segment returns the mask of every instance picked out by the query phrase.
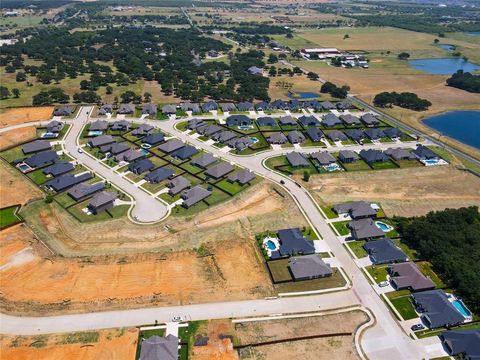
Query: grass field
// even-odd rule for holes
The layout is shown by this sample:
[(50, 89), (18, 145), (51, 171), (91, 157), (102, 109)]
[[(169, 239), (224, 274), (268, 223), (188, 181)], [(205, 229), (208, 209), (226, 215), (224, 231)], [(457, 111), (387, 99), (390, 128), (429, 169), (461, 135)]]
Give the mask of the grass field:
[(12, 206), (14, 207), (9, 207), (0, 209), (0, 229), (3, 229), (7, 227), (17, 223), (21, 221), (21, 218), (18, 217), (17, 212), (19, 208), (19, 206)]

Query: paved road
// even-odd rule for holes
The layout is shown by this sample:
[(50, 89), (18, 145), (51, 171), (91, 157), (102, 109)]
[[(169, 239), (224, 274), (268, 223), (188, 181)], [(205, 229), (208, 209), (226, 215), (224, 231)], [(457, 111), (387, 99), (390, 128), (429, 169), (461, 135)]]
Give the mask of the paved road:
[(163, 218), (168, 212), (167, 206), (154, 198), (97, 160), (85, 153), (79, 153), (78, 148), (77, 139), (88, 119), (88, 114), (93, 109), (90, 107), (82, 107), (77, 118), (72, 123), (72, 125), (64, 141), (65, 150), (74, 158), (88, 167), (115, 185), (129, 194), (134, 200), (134, 206), (131, 214), (136, 221), (142, 223), (154, 222)]

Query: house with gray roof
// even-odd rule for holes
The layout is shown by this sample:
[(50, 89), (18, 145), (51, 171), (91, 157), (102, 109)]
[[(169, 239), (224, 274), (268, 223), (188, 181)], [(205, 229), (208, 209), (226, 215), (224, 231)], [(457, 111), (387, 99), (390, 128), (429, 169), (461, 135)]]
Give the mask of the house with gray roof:
[(286, 136), (283, 133), (279, 132), (275, 132), (267, 138), (267, 141), (271, 144), (284, 144), (288, 142), (288, 140)]
[(252, 103), (250, 102), (241, 102), (237, 104), (237, 107), (239, 111), (253, 111), (254, 109), (254, 107)]
[(373, 220), (369, 218), (364, 218), (358, 219), (352, 221), (347, 224), (347, 227), (351, 230), (351, 234), (354, 239), (358, 240), (379, 238), (384, 236), (385, 234), (380, 228), (376, 226)]
[(190, 162), (192, 165), (205, 169), (210, 165), (216, 162), (217, 160), (212, 154), (208, 153), (201, 155)]
[(293, 126), (297, 125), (297, 120), (296, 122), (295, 118), (290, 115), (286, 115), (281, 117), (280, 118), (278, 121), (280, 125), (285, 126)]
[(320, 125), (320, 121), (317, 118), (312, 115), (309, 116), (303, 115), (302, 116), (298, 118), (298, 122), (303, 126), (305, 127), (316, 126)]
[(294, 256), (299, 254), (306, 255), (315, 253), (315, 248), (312, 241), (305, 237), (302, 233), (299, 228), (292, 228), (288, 229), (283, 229), (278, 231), (278, 235), (280, 246), (278, 253), (271, 252), (273, 258), (281, 256)]
[(124, 132), (128, 131), (130, 127), (130, 123), (128, 121), (124, 120), (118, 120), (120, 121), (115, 121), (112, 125), (111, 129), (114, 131), (124, 131)]
[(224, 162), (220, 162), (220, 163), (210, 168), (205, 171), (205, 175), (212, 178), (217, 179), (221, 178), (234, 170), (234, 168), (230, 163)]
[(342, 100), (342, 101), (337, 102), (336, 107), (339, 111), (343, 111), (345, 110), (352, 109), (353, 107), (352, 103), (350, 101), (346, 100)]
[(333, 130), (327, 133), (326, 132), (326, 136), (335, 142), (347, 140), (347, 136), (342, 131), (338, 130)]
[(276, 121), (271, 117), (267, 116), (263, 117), (260, 117), (256, 119), (258, 126), (263, 127), (276, 127), (277, 125)]
[(346, 163), (352, 163), (358, 160), (359, 158), (358, 154), (351, 150), (340, 150), (339, 153), (338, 157), (341, 162)]
[(151, 103), (146, 103), (148, 104), (143, 104), (142, 109), (142, 114), (146, 114), (150, 116), (155, 116), (157, 113), (157, 107), (156, 105)]
[(188, 103), (182, 103), (180, 106), (181, 110), (187, 112), (185, 111), (190, 111), (193, 113), (198, 113), (201, 111), (199, 105), (200, 104), (187, 102)]
[(112, 114), (113, 112), (113, 106), (110, 104), (104, 104), (99, 108), (98, 113), (98, 115), (100, 115), (104, 116), (108, 114)]
[(375, 163), (378, 162), (382, 162), (389, 161), (389, 159), (387, 155), (380, 150), (374, 149), (370, 149), (366, 150), (364, 149), (359, 152), (360, 156), (363, 160), (369, 164)]
[(429, 290), (435, 289), (435, 285), (431, 279), (423, 274), (415, 263), (411, 262), (403, 262), (405, 263), (392, 264), (388, 267), (387, 271), (390, 276), (390, 280), (396, 290), (408, 289), (413, 292)]
[(230, 115), (226, 120), (226, 125), (229, 127), (241, 126), (245, 126), (252, 125), (252, 120), (248, 117), (245, 115), (239, 114), (237, 115)]
[(128, 166), (128, 170), (135, 174), (139, 175), (154, 168), (154, 164), (152, 163), (150, 159), (141, 159), (136, 161), (129, 164)]
[(345, 129), (345, 134), (353, 140), (360, 144), (361, 144), (363, 140), (367, 137), (364, 131), (359, 129), (347, 129), (346, 131)]
[(231, 131), (222, 131), (213, 135), (212, 138), (214, 141), (222, 143), (226, 143), (231, 140), (236, 138), (237, 137), (236, 133), (235, 133)]
[(90, 122), (89, 131), (103, 131), (107, 130), (108, 126), (108, 122), (104, 120), (96, 120), (91, 123)]
[(247, 169), (243, 169), (241, 170), (236, 172), (228, 176), (227, 181), (231, 183), (237, 183), (243, 186), (244, 185), (255, 179), (255, 174), (251, 171)]
[(195, 147), (190, 145), (187, 145), (183, 147), (176, 150), (170, 154), (173, 158), (180, 160), (185, 160), (190, 158), (198, 153), (198, 151)]
[(211, 137), (214, 134), (223, 130), (225, 129), (215, 124), (211, 124), (213, 125), (208, 125), (204, 127), (198, 127), (196, 130), (198, 133), (207, 137)]
[(291, 166), (296, 168), (299, 167), (308, 167), (311, 165), (310, 164), (303, 154), (298, 152), (291, 152), (286, 155), (287, 162), (288, 161)]
[(253, 140), (249, 137), (248, 136), (244, 136), (239, 138), (229, 140), (227, 143), (229, 147), (233, 148), (239, 151), (242, 151), (254, 144)]
[(379, 119), (377, 117), (370, 113), (367, 113), (361, 116), (361, 121), (368, 127), (378, 126), (380, 123)]
[(104, 154), (118, 155), (119, 154), (131, 148), (125, 143), (112, 143), (100, 147), (100, 152)]
[(202, 107), (203, 112), (208, 112), (219, 109), (218, 108), (218, 104), (214, 101), (210, 101), (203, 104)]
[(113, 192), (102, 191), (95, 194), (90, 201), (87, 207), (93, 214), (98, 214), (111, 208), (114, 206), (114, 203), (118, 196), (117, 194)]
[(421, 317), (425, 324), (430, 328), (438, 328), (446, 326), (453, 326), (461, 324), (465, 322), (465, 318), (455, 307), (450, 301), (446, 293), (442, 290), (430, 290), (411, 294), (411, 298), (416, 309), (421, 315)]
[(384, 153), (395, 160), (411, 160), (415, 159), (415, 157), (408, 149), (394, 148), (390, 148), (384, 151)]
[(51, 145), (49, 141), (43, 140), (34, 140), (22, 146), (22, 150), (24, 154), (28, 154), (49, 150), (51, 150)]
[(294, 131), (290, 131), (287, 136), (288, 140), (293, 144), (298, 144), (303, 143), (306, 139), (302, 132), (295, 130)]
[(98, 182), (94, 184), (82, 183), (80, 183), (70, 188), (67, 192), (68, 195), (73, 198), (77, 202), (84, 199), (93, 194), (104, 189), (106, 185), (102, 182)]
[(480, 360), (480, 328), (474, 328), (472, 329), (468, 329), (450, 330), (443, 332), (440, 336), (443, 346), (447, 349), (448, 353), (456, 358), (459, 358), (467, 360)]
[(116, 155), (115, 157), (115, 161), (120, 162), (124, 161), (127, 162), (132, 162), (145, 156), (145, 154), (142, 150), (129, 148), (128, 150)]
[(152, 134), (145, 136), (142, 140), (141, 139), (142, 143), (154, 146), (164, 141), (165, 137), (163, 133), (157, 132), (159, 133), (150, 133)]
[(367, 252), (373, 264), (377, 265), (382, 264), (388, 264), (408, 261), (407, 255), (398, 247), (394, 243), (391, 239), (381, 239), (379, 240), (369, 241), (365, 243), (363, 247)]
[(422, 145), (418, 145), (416, 149), (412, 151), (412, 154), (418, 158), (419, 160), (423, 160), (440, 159), (440, 156), (433, 151), (427, 147)]
[(237, 108), (236, 107), (234, 103), (222, 103), (221, 102), (220, 107), (224, 113), (225, 112), (236, 111)]
[(369, 218), (373, 218), (377, 216), (377, 210), (373, 208), (371, 203), (364, 201), (354, 201), (350, 202), (335, 204), (332, 208), (334, 212), (338, 214), (339, 216), (343, 216), (347, 215), (354, 219)]
[(270, 104), (266, 102), (263, 101), (263, 102), (256, 103), (254, 106), (255, 110), (260, 111), (270, 110)]
[(65, 190), (79, 183), (89, 180), (94, 176), (89, 172), (85, 172), (81, 174), (73, 174), (67, 173), (60, 176), (47, 181), (44, 185), (49, 188), (57, 192)]
[(406, 135), (405, 134), (405, 133), (399, 129), (397, 128), (392, 128), (394, 127), (384, 130), (385, 135), (390, 138), (394, 140), (394, 139), (398, 139)]
[(178, 176), (169, 181), (166, 186), (170, 189), (168, 191), (169, 195), (174, 196), (180, 193), (191, 186), (191, 182), (184, 177), (182, 176)]
[(75, 108), (74, 106), (68, 105), (67, 106), (63, 106), (55, 109), (53, 113), (54, 116), (69, 116), (74, 112)]
[(141, 348), (139, 360), (178, 360), (178, 350), (179, 342), (177, 337), (171, 334), (170, 334), (165, 337), (162, 337), (155, 335), (143, 340), (141, 344)]
[(385, 137), (385, 135), (384, 133), (381, 129), (377, 128), (369, 128), (364, 131), (366, 136), (370, 139), (373, 140), (379, 140), (383, 137)]
[(168, 154), (177, 150), (186, 145), (179, 139), (171, 139), (158, 146), (158, 149)]
[(167, 167), (160, 167), (150, 172), (145, 176), (145, 180), (146, 180), (151, 183), (159, 183), (167, 179), (172, 178), (175, 176), (175, 171)]
[(135, 110), (135, 106), (131, 104), (121, 104), (117, 111), (117, 114), (133, 114)]
[(64, 123), (56, 120), (53, 120), (48, 123), (46, 128), (47, 130), (47, 132), (52, 133), (58, 134), (64, 127)]
[(323, 101), (321, 102), (320, 103), (321, 107), (325, 110), (332, 110), (336, 108), (334, 104), (332, 102), (328, 101)]
[(190, 189), (186, 190), (183, 191), (181, 197), (183, 199), (182, 206), (186, 208), (188, 208), (207, 198), (211, 195), (212, 192), (199, 185), (196, 186)]
[(176, 114), (176, 106), (172, 105), (166, 105), (161, 108), (162, 113), (166, 115), (171, 115)]
[(270, 108), (274, 110), (284, 110), (288, 109), (288, 103), (285, 101), (278, 99), (271, 102), (270, 103)]
[(190, 130), (194, 130), (198, 128), (200, 126), (205, 124), (204, 120), (203, 119), (199, 119), (196, 118), (189, 120), (187, 122), (187, 129)]
[(151, 133), (154, 129), (154, 127), (148, 124), (141, 124), (140, 126), (132, 131), (132, 135), (136, 136), (137, 137), (142, 137), (147, 135)]
[(323, 140), (324, 136), (323, 132), (319, 129), (315, 127), (310, 127), (305, 131), (308, 137), (314, 142), (320, 142)]
[(322, 151), (324, 152), (315, 152), (311, 154), (310, 155), (311, 158), (315, 160), (322, 166), (324, 166), (335, 163), (336, 161), (336, 159), (328, 152), (326, 151)]
[(88, 139), (88, 145), (93, 148), (96, 147), (98, 147), (110, 144), (115, 142), (115, 139), (110, 135), (102, 135)]
[(339, 125), (342, 123), (340, 119), (334, 114), (333, 113), (329, 113), (325, 115), (324, 115), (322, 119), (322, 125), (326, 126), (327, 127), (332, 127), (338, 125)]
[(263, 69), (255, 66), (252, 66), (248, 68), (248, 72), (253, 75), (258, 75), (262, 76), (263, 74)]
[(288, 262), (288, 267), (294, 281), (299, 281), (316, 279), (321, 278), (328, 277), (332, 275), (332, 271), (331, 266), (323, 261), (318, 255), (314, 254), (308, 255), (291, 257)]
[(35, 168), (50, 164), (54, 162), (58, 159), (58, 154), (54, 151), (45, 151), (43, 152), (37, 153), (28, 158), (27, 157), (24, 161), (25, 164), (32, 168)]
[(65, 161), (60, 161), (46, 167), (41, 171), (46, 175), (49, 175), (55, 177), (61, 175), (70, 171), (74, 169), (74, 165), (72, 163)]
[(353, 126), (360, 125), (361, 123), (360, 119), (350, 114), (342, 114), (344, 115), (340, 115), (340, 120), (344, 123), (349, 126)]

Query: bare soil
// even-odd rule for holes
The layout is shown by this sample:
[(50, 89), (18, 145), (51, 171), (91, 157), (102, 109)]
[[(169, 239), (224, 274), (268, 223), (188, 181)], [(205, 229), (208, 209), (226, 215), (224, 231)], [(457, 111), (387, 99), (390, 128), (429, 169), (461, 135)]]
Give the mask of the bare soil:
[(0, 150), (17, 145), (26, 141), (36, 139), (36, 126), (30, 126), (22, 128), (16, 129), (0, 133)]
[(50, 106), (45, 106), (43, 107), (29, 107), (11, 108), (0, 112), (0, 128), (2, 128), (13, 125), (36, 121), (41, 121), (51, 119), (54, 107)]
[[(138, 329), (133, 328), (129, 329), (112, 329), (95, 332), (89, 332), (86, 338), (87, 342), (81, 342), (77, 339), (82, 339), (82, 333), (75, 333), (29, 336), (0, 336), (0, 359), (31, 359), (54, 360), (74, 359), (91, 360), (103, 359), (130, 360), (135, 358), (136, 348), (138, 336)], [(88, 335), (93, 335), (92, 342), (88, 341), (90, 336)], [(95, 342), (95, 333), (98, 333), (98, 338)]]
[(316, 200), (323, 205), (329, 205), (341, 202), (357, 200), (371, 201), (380, 203), (388, 216), (416, 216), (423, 215), (431, 211), (480, 204), (480, 179), (470, 173), (456, 169), (452, 166), (437, 166), (376, 171), (372, 173), (358, 172), (347, 172), (335, 174), (312, 176), (308, 183), (303, 183), (312, 193)]
[(6, 207), (17, 204), (24, 204), (33, 199), (40, 198), (42, 197), (42, 191), (11, 166), (0, 160), (0, 208)]
[(205, 331), (200, 331), (201, 335), (210, 337), (206, 346), (194, 346), (191, 358), (193, 360), (238, 360), (239, 358), (236, 350), (234, 350), (232, 342), (229, 338), (220, 339), (220, 335), (232, 335), (234, 332), (233, 323), (229, 320), (210, 320)]

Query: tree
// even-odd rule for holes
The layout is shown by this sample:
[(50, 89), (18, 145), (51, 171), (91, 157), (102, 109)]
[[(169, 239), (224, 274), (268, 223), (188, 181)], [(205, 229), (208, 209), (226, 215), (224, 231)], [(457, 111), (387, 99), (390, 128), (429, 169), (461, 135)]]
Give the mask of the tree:
[(25, 73), (26, 72), (17, 72), (16, 76), (16, 80), (17, 82), (21, 82), (26, 81), (27, 77)]
[(0, 87), (0, 100), (6, 99), (11, 95), (9, 89), (7, 87), (1, 86)]
[(310, 178), (310, 174), (308, 170), (305, 170), (303, 173), (303, 181), (308, 182)]
[(144, 102), (151, 102), (152, 94), (148, 92), (145, 92), (143, 96), (144, 98)]
[(438, 44), (439, 43), (439, 39), (437, 38), (435, 38), (434, 41), (435, 44)]
[(397, 57), (399, 58), (397, 59), (403, 60), (407, 60), (410, 56), (410, 54), (406, 52), (403, 52), (399, 53)]
[(49, 105), (53, 103), (53, 102), (47, 91), (41, 91), (41, 92), (37, 94), (32, 97), (32, 104), (35, 105)]
[(289, 31), (286, 35), (286, 38), (290, 39), (293, 38), (293, 34), (290, 32)]
[(121, 101), (121, 102), (125, 103), (129, 103), (134, 101), (134, 100), (137, 96), (133, 91), (129, 90), (128, 90), (120, 95)]
[(269, 76), (273, 77), (277, 75), (277, 71), (275, 67), (273, 66), (271, 66), (269, 70)]
[(12, 91), (12, 93), (15, 98), (19, 98), (20, 94), (20, 90), (17, 88), (13, 88)]
[(470, 72), (464, 72), (463, 70), (459, 70), (446, 80), (447, 85), (467, 91), (473, 93), (480, 93), (480, 75), (471, 74)]
[(273, 64), (278, 62), (278, 58), (276, 54), (271, 53), (268, 58), (267, 62), (270, 64)]
[(310, 80), (315, 81), (319, 79), (319, 75), (317, 73), (313, 72), (309, 72), (307, 75), (307, 76)]
[(299, 75), (303, 73), (303, 71), (297, 66), (293, 68), (293, 73)]
[(350, 38), (349, 34), (345, 34), (343, 38), (343, 40)]
[(112, 86), (107, 86), (106, 89), (106, 94), (107, 94), (109, 95), (113, 93), (113, 89)]

